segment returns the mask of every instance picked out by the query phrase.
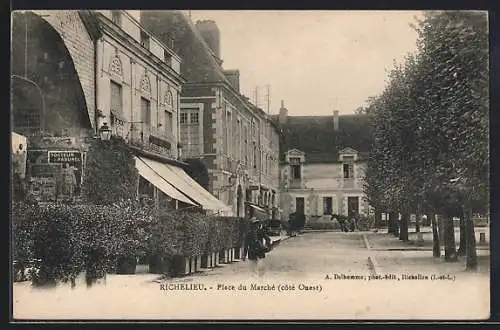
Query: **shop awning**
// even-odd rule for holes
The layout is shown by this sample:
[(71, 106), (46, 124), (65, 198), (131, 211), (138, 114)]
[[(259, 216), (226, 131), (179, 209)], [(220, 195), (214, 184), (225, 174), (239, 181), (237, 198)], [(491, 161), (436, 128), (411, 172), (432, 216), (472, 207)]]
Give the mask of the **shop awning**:
[(183, 171), (182, 169), (169, 164), (161, 163), (157, 161), (142, 157), (137, 157), (140, 159), (178, 190), (193, 200), (201, 205), (203, 209), (222, 213), (225, 215), (230, 215), (230, 207), (221, 202), (202, 187), (194, 180), (190, 178), (188, 174)]
[(223, 211), (228, 216), (231, 211), (231, 207), (225, 204), (214, 196), (200, 185), (183, 170), (182, 168), (170, 165), (169, 164), (169, 168), (192, 187), (195, 189), (208, 200), (212, 203), (216, 205), (218, 211)]
[(187, 197), (180, 192), (164, 178), (158, 173), (153, 169), (141, 158), (135, 156), (135, 164), (140, 176), (142, 177), (164, 193), (172, 198), (192, 205), (197, 205)]
[(266, 210), (265, 210), (262, 208), (254, 204), (248, 203), (248, 204), (250, 207), (255, 209), (261, 212), (266, 213), (267, 213)]

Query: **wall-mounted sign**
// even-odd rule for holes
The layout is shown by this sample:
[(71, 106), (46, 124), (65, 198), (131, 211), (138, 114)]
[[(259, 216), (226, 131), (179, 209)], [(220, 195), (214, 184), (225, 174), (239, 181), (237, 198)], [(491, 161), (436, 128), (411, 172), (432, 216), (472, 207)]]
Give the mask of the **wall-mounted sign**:
[(82, 157), (81, 152), (79, 151), (48, 151), (48, 155), (49, 163), (64, 163), (75, 164), (80, 163), (81, 165)]
[(50, 164), (61, 164), (62, 168), (61, 175), (62, 187), (61, 191), (63, 195), (70, 195), (72, 196), (80, 194), (82, 180), (83, 164), (83, 156), (81, 151), (73, 150), (68, 151), (48, 151), (48, 160)]

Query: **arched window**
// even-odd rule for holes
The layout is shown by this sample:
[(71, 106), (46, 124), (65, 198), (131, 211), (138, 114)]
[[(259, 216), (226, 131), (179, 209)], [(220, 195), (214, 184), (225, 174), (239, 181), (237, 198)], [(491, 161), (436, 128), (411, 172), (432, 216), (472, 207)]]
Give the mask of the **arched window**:
[(171, 111), (173, 108), (173, 96), (171, 92), (172, 91), (167, 91), (165, 95), (164, 101), (166, 108), (166, 109)]

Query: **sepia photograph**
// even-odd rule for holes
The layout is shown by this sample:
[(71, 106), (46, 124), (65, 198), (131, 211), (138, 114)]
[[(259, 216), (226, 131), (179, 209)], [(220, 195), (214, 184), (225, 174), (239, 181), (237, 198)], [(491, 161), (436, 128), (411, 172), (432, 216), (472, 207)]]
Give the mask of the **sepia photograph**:
[(487, 11), (299, 10), (37, 10), (11, 12), (11, 145), (10, 258), (11, 322), (65, 320), (102, 321), (354, 320), (487, 320), (490, 316), (489, 20)]

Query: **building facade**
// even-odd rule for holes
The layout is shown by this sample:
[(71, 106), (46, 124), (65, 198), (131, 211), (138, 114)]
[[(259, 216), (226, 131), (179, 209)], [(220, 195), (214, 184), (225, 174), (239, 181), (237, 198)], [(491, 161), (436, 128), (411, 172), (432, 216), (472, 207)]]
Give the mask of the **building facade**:
[(178, 114), (180, 93), (183, 80), (180, 74), (180, 57), (150, 34), (132, 17), (125, 11), (98, 10), (94, 12), (102, 31), (102, 36), (96, 44), (97, 64), (97, 77), (96, 81), (97, 97), (98, 128), (105, 122), (110, 126), (114, 134), (120, 136), (133, 145), (148, 150), (157, 152), (174, 159), (178, 158)]
[(370, 130), (366, 116), (360, 115), (339, 116), (335, 111), (333, 116), (299, 117), (288, 116), (286, 107), (282, 104), (280, 115), (273, 117), (283, 131), (281, 143), (283, 153), (280, 164), (281, 180), (280, 184), (281, 194), (281, 205), (283, 218), (287, 219), (291, 213), (305, 215), (306, 222), (316, 222), (331, 221), (331, 216), (335, 214), (348, 215), (356, 214), (369, 215), (370, 208), (363, 190), (364, 175), (370, 142)]
[(56, 201), (69, 190), (61, 186), (61, 175), (68, 172), (75, 176), (75, 189), (71, 188), (71, 198), (79, 198), (81, 185), (84, 181), (86, 154), (90, 141), (98, 135), (100, 128), (109, 126), (113, 135), (122, 137), (134, 153), (139, 174), (138, 194), (151, 196), (157, 204), (165, 203), (179, 207), (200, 208), (209, 211), (231, 215), (229, 208), (222, 203), (188, 176), (184, 170), (187, 165), (179, 160), (179, 110), (181, 87), (184, 81), (180, 72), (181, 59), (176, 53), (149, 33), (131, 16), (125, 11), (100, 10), (96, 11), (41, 11), (17, 12), (13, 14), (12, 73), (12, 103), (13, 131), (27, 137), (28, 143), (26, 162), (30, 191), (41, 201)]
[(220, 52), (220, 34), (215, 23), (211, 21), (200, 21), (194, 24), (179, 11), (163, 12), (141, 12), (141, 23), (165, 43), (173, 45), (174, 50), (180, 54), (183, 59), (181, 72), (187, 81), (183, 86), (180, 103), (180, 139), (183, 146), (183, 156), (187, 158), (197, 158), (203, 161), (209, 172), (209, 190), (224, 203), (232, 208), (234, 214), (242, 217), (245, 213), (245, 201), (262, 206), (270, 210), (279, 206), (279, 130), (263, 110), (253, 105), (239, 90), (239, 70), (223, 70)]

